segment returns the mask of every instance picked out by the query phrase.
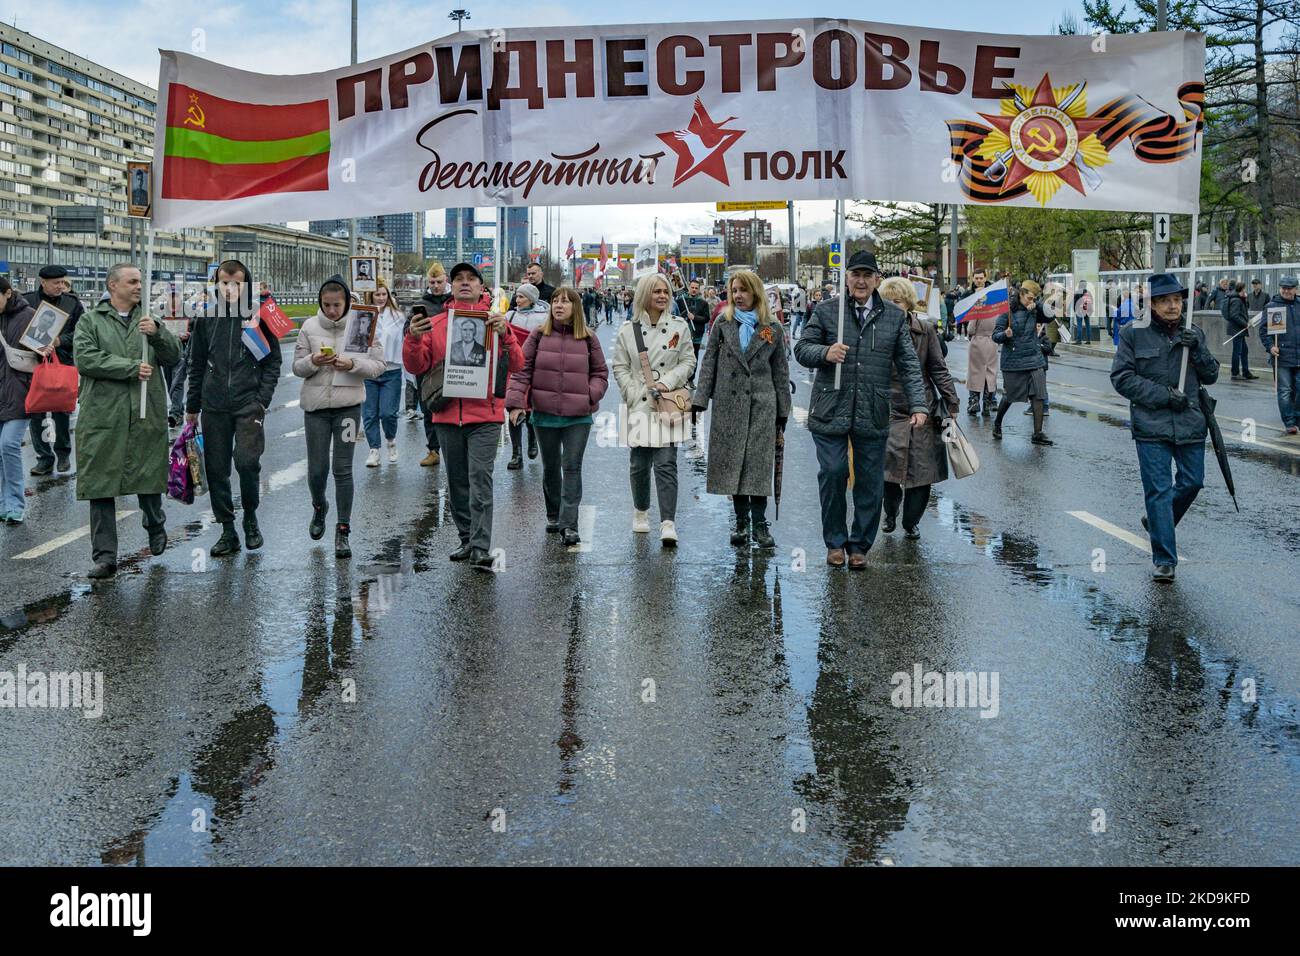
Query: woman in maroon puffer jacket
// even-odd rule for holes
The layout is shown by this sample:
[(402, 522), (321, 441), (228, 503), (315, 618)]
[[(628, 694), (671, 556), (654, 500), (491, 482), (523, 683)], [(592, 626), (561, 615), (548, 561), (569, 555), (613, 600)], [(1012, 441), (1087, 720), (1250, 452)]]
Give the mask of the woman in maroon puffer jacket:
[(586, 325), (580, 295), (572, 287), (562, 287), (553, 292), (547, 321), (531, 333), (523, 346), (524, 367), (511, 375), (505, 402), (512, 423), (521, 420), (530, 407), (543, 462), (543, 490), (548, 519), (547, 532), (559, 532), (565, 546), (578, 545), (577, 518), (582, 492), (581, 465), (593, 419), (593, 415), (608, 387), (608, 371), (599, 342)]

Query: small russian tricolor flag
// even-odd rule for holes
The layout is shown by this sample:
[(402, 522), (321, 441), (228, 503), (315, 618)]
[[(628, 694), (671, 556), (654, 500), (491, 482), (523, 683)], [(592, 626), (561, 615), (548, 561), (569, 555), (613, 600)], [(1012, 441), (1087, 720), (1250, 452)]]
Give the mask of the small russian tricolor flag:
[(973, 320), (979, 320), (992, 318), (1009, 313), (1008, 288), (1007, 280), (1004, 278), (959, 300), (954, 306), (954, 314), (957, 323)]
[(243, 343), (254, 357), (259, 362), (269, 355), (270, 348), (266, 338), (258, 325), (243, 328), (241, 335)]

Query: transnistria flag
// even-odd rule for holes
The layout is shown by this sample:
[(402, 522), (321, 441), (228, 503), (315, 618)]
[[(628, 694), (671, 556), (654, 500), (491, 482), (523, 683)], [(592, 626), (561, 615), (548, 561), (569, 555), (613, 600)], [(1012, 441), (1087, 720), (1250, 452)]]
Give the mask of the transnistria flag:
[(1002, 279), (959, 300), (954, 306), (954, 315), (958, 323), (993, 318), (1009, 312), (1008, 288), (1007, 279)]
[(261, 105), (225, 99), (173, 82), (169, 86), (161, 194), (164, 199), (215, 201), (278, 193), (325, 191), (329, 190), (330, 128), (329, 102), (324, 99), (289, 105)]

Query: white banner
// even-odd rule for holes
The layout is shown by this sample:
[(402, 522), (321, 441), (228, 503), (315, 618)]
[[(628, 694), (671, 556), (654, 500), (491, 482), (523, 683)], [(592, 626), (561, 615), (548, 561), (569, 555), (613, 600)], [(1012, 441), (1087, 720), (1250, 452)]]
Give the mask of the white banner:
[(792, 20), (467, 31), (355, 66), (295, 77), (247, 73), (177, 51), (162, 53), (153, 183), (155, 224), (158, 228), (363, 216), (442, 207), (603, 204), (846, 198), (1190, 213), (1198, 200), (1205, 38), (1188, 32), (1066, 37), (973, 33), (833, 19)]

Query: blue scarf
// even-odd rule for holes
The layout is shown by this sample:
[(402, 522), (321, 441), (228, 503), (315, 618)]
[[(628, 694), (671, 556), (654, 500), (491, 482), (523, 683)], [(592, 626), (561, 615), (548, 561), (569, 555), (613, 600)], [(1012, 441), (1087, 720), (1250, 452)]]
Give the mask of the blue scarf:
[(744, 311), (736, 308), (733, 315), (737, 321), (739, 337), (742, 352), (748, 349), (751, 340), (756, 328), (757, 320), (757, 314), (753, 311)]

